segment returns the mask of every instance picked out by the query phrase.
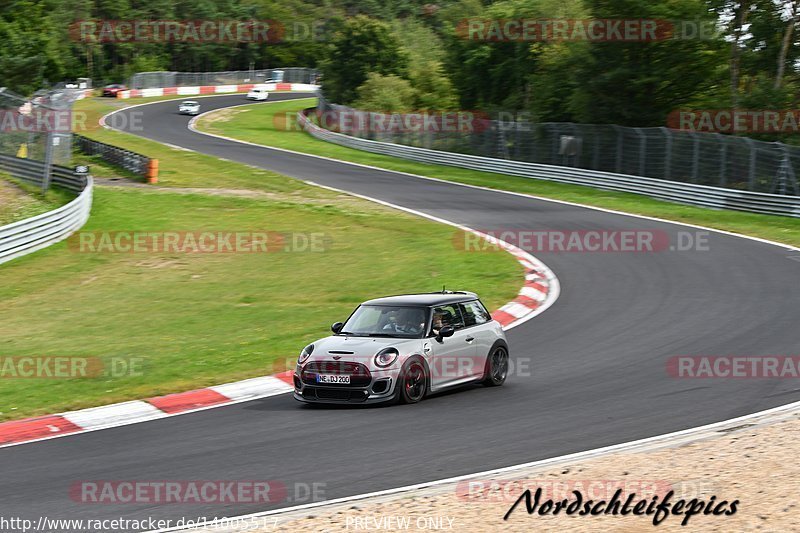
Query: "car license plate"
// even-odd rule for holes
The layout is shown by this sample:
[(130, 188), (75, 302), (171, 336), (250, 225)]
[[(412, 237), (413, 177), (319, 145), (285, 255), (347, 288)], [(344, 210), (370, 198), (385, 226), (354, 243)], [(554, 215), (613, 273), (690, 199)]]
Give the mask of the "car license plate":
[(350, 384), (350, 376), (348, 375), (317, 374), (316, 379), (317, 383), (334, 384)]

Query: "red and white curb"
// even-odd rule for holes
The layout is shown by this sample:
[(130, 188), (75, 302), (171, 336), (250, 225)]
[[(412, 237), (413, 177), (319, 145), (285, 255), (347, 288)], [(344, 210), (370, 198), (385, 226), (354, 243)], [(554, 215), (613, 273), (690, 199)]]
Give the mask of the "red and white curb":
[(312, 84), (290, 83), (267, 83), (265, 84), (242, 84), (207, 86), (175, 87), (140, 89), (134, 89), (123, 91), (119, 91), (116, 96), (119, 99), (124, 99), (140, 97), (154, 97), (172, 95), (182, 96), (205, 95), (221, 94), (243, 92), (248, 92), (256, 86), (262, 87), (269, 91), (288, 91), (311, 92), (315, 91), (319, 89), (319, 85)]
[[(514, 246), (479, 232), (475, 232), (487, 240), (511, 253), (525, 269), (525, 282), (518, 295), (514, 300), (504, 305), (492, 313), (492, 318), (501, 324), (504, 329), (509, 329), (529, 319), (529, 316), (544, 306), (548, 306), (557, 298), (559, 286), (557, 278), (549, 268), (530, 254)], [(552, 290), (555, 286), (556, 290)]]
[(139, 400), (125, 402), (23, 420), (0, 423), (0, 448), (23, 443), (44, 440), (79, 433), (104, 429), (147, 421), (271, 396), (288, 392), (293, 389), (291, 371), (270, 376), (260, 377), (196, 390)]
[[(154, 420), (291, 392), (293, 388), (292, 370), (270, 376), (266, 376), (179, 393), (27, 419), (0, 423), (0, 448), (15, 445)], [(313, 185), (364, 199), (416, 215), (437, 222), (446, 224), (476, 235), (512, 254), (525, 269), (524, 283), (516, 298), (492, 313), (492, 317), (502, 325), (504, 330), (513, 328), (542, 313), (554, 303), (560, 294), (560, 287), (557, 277), (546, 265), (524, 250), (491, 236), (447, 220), (370, 197), (307, 181)], [(105, 116), (99, 122), (104, 125)]]
[[(39, 417), (0, 423), (0, 448), (26, 443), (143, 422), (287, 393), (293, 390), (292, 370), (273, 375), (261, 377), (184, 392)], [(463, 230), (477, 234), (512, 254), (525, 267), (525, 283), (516, 299), (506, 304), (492, 314), (505, 330), (515, 327), (542, 312), (558, 298), (559, 287), (557, 278), (545, 265), (526, 252), (514, 246), (460, 225)]]

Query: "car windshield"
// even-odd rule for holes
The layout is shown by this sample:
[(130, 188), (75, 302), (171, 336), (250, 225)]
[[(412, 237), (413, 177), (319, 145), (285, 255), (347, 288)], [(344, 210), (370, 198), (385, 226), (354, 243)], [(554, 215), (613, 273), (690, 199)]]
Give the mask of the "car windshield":
[(360, 305), (344, 325), (340, 333), (357, 336), (374, 337), (420, 338), (424, 335), (427, 318), (427, 309), (423, 307), (368, 305)]
[(181, 105), (188, 106), (193, 106), (198, 105), (198, 103), (193, 101), (186, 101), (181, 104)]

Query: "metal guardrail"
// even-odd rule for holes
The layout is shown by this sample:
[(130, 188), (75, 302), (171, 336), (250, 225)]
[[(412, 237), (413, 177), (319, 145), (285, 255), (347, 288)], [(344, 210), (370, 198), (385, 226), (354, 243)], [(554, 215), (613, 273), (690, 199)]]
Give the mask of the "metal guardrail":
[[(93, 194), (93, 182), (90, 176), (75, 174), (71, 169), (55, 166), (52, 169), (52, 182), (78, 194), (74, 200), (54, 210), (23, 220), (0, 227), (0, 264), (47, 247), (66, 238), (85, 224), (89, 217)], [(44, 174), (44, 163), (0, 154), (0, 170), (29, 183), (41, 185)]]
[[(376, 141), (476, 156), (636, 176), (743, 191), (785, 195), (800, 195), (800, 147), (777, 142), (765, 142), (742, 136), (695, 132), (663, 127), (629, 127), (607, 124), (539, 123), (515, 119), (493, 120), (473, 112), (449, 113), (453, 120), (450, 124), (436, 120), (447, 113), (377, 113), (330, 103), (320, 97), (316, 113), (322, 112), (325, 120), (322, 126), (335, 132)], [(430, 127), (424, 120), (431, 118)]]
[(313, 123), (307, 115), (311, 110), (300, 111), (297, 117), (299, 125), (316, 138), (351, 148), (427, 163), (452, 166), (469, 169), (587, 186), (602, 189), (641, 194), (660, 199), (705, 207), (739, 210), (767, 214), (800, 217), (800, 196), (794, 196), (744, 191), (623, 174), (469, 155), (460, 153), (447, 152), (370, 140), (337, 133), (322, 128)]
[(143, 155), (111, 145), (94, 140), (77, 134), (73, 134), (74, 147), (81, 152), (88, 155), (99, 155), (104, 160), (110, 163), (125, 169), (137, 175), (144, 176), (148, 176), (148, 169), (151, 159)]

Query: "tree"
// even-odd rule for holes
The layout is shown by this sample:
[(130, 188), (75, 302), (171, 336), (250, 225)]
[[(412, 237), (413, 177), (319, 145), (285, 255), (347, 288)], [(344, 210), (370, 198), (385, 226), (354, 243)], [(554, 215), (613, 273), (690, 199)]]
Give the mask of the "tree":
[(403, 52), (397, 39), (392, 33), (389, 26), (385, 23), (359, 15), (346, 21), (340, 30), (334, 35), (328, 56), (321, 66), (326, 95), (337, 103), (348, 104), (354, 101), (357, 94), (356, 90), (366, 81), (369, 73), (405, 76), (407, 68), (407, 57)]
[(365, 82), (357, 90), (358, 98), (354, 104), (357, 109), (389, 113), (405, 113), (414, 110), (416, 94), (409, 81), (394, 75), (383, 76), (376, 73), (370, 73)]
[(0, 15), (0, 70), (3, 74), (3, 84), (20, 93), (29, 94), (38, 89), (48, 80), (52, 82), (61, 81), (64, 72), (61, 52), (57, 48), (55, 38), (56, 31), (49, 22), (42, 4), (27, 0), (23, 0), (15, 3)]
[(394, 23), (394, 31), (408, 59), (408, 78), (415, 92), (415, 110), (455, 110), (458, 106), (458, 96), (446, 69), (443, 63), (446, 57), (441, 40), (434, 31), (422, 23), (414, 19), (403, 19)]
[[(689, 38), (677, 34), (673, 37), (651, 41), (617, 42), (590, 42), (586, 59), (569, 73), (577, 83), (571, 109), (578, 122), (613, 123), (630, 126), (649, 126), (665, 124), (669, 113), (689, 103), (699, 95), (720, 83), (718, 66), (724, 63), (724, 41), (716, 36), (707, 39)], [(648, 0), (590, 0), (591, 18), (604, 19), (622, 19), (634, 11), (638, 19), (698, 21), (712, 23), (702, 0), (680, 0), (668, 3), (653, 3)]]
[(413, 87), (415, 107), (418, 110), (444, 111), (455, 110), (458, 106), (458, 97), (451, 81), (446, 75), (442, 64), (438, 62), (432, 62), (419, 65), (410, 72), (411, 87)]

